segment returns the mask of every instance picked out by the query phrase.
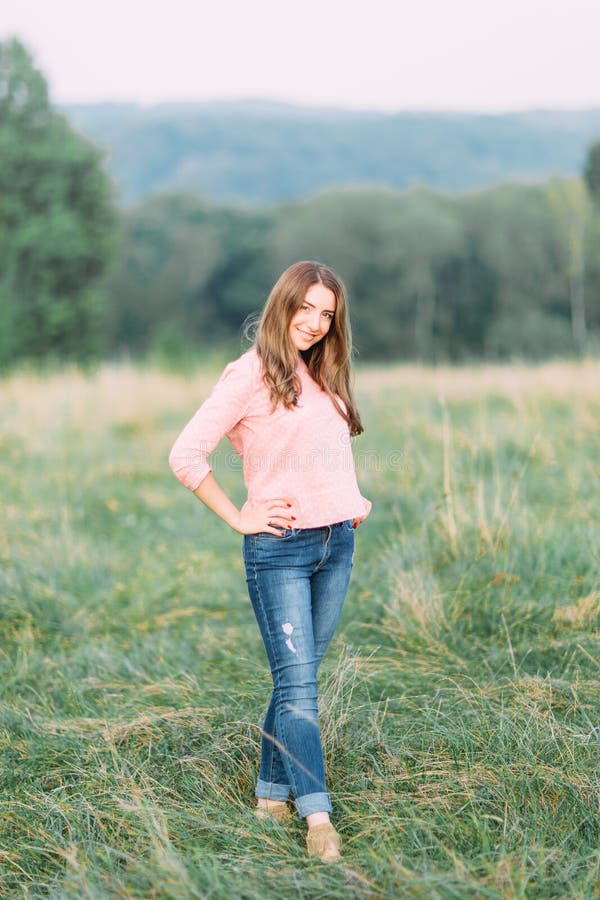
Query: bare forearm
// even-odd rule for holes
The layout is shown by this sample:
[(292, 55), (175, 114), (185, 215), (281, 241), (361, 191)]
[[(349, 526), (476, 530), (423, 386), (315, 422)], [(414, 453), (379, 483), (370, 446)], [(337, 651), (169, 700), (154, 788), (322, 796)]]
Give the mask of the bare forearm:
[(216, 481), (212, 473), (210, 471), (195, 491), (193, 492), (197, 498), (235, 530), (239, 530), (240, 520), (240, 512)]

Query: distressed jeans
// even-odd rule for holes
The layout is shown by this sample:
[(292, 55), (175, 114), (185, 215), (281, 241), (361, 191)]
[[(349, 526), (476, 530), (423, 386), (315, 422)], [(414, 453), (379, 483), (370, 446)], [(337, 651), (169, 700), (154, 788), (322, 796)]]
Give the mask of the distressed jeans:
[(314, 812), (331, 811), (331, 800), (326, 788), (325, 770), (318, 718), (317, 670), (334, 633), (341, 613), (350, 578), (354, 548), (354, 532), (351, 519), (332, 525), (309, 529), (288, 528), (283, 536), (261, 533), (243, 536), (243, 551), (249, 595), (264, 643), (273, 678), (273, 692), (262, 730), (260, 768), (255, 797), (286, 801), (292, 791), (297, 812), (303, 818)]

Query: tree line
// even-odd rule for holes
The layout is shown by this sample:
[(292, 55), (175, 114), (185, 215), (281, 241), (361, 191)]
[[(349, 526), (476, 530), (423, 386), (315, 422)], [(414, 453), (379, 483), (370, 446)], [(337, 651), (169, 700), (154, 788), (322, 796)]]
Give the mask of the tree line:
[(142, 352), (167, 339), (178, 352), (188, 346), (208, 347), (239, 334), (241, 321), (260, 309), (275, 278), (293, 260), (303, 258), (321, 259), (339, 272), (349, 289), (355, 343), (362, 358), (442, 360), (503, 359), (519, 356), (538, 359), (554, 354), (569, 355), (589, 351), (600, 334), (600, 222), (581, 180), (555, 180), (539, 186), (508, 186), (454, 198), (421, 189), (402, 194), (387, 190), (331, 191), (297, 203), (251, 212), (215, 207), (188, 196), (164, 196), (147, 201), (125, 216), (121, 253), (109, 283), (112, 300), (111, 344)]
[(295, 259), (314, 258), (332, 265), (349, 289), (355, 345), (362, 359), (419, 359), (425, 361), (526, 358), (579, 354), (596, 350), (600, 336), (600, 143), (591, 145), (582, 178), (552, 180), (536, 185), (507, 185), (468, 194), (450, 196), (422, 188), (403, 193), (382, 187), (328, 190), (304, 200), (253, 209), (214, 204), (188, 193), (155, 196), (127, 211), (118, 210), (99, 150), (79, 135), (49, 104), (46, 83), (21, 43), (15, 40), (0, 45), (0, 365), (5, 369), (20, 359), (95, 359), (124, 352), (140, 356), (155, 352), (192, 360), (215, 346), (239, 344), (241, 323), (260, 309), (277, 275)]

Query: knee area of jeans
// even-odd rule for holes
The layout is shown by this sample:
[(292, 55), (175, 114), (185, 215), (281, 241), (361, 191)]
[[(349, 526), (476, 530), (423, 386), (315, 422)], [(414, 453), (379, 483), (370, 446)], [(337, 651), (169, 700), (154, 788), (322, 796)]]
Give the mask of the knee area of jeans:
[(276, 706), (280, 706), (284, 704), (291, 704), (311, 706), (316, 706), (318, 702), (318, 692), (316, 687), (301, 685), (282, 688), (276, 693)]
[(295, 698), (281, 701), (278, 705), (279, 714), (300, 714), (302, 718), (306, 719), (310, 718), (316, 721), (318, 717), (318, 702), (316, 698)]
[(314, 652), (307, 653), (303, 653), (303, 648), (299, 638), (296, 638), (297, 643), (296, 650), (296, 654), (291, 653), (285, 656), (278, 667), (279, 677), (283, 679), (299, 681), (302, 683), (309, 683), (316, 680), (318, 666), (320, 661)]
[(277, 693), (275, 703), (275, 711), (283, 709), (281, 708), (317, 709), (318, 705), (318, 694), (316, 690), (310, 692), (305, 690), (297, 691), (288, 691), (284, 690)]
[(278, 704), (276, 712), (276, 718), (277, 728), (282, 730), (294, 722), (300, 723), (301, 725), (312, 726), (317, 729), (319, 728), (319, 716), (318, 703), (311, 701), (300, 701), (288, 700)]

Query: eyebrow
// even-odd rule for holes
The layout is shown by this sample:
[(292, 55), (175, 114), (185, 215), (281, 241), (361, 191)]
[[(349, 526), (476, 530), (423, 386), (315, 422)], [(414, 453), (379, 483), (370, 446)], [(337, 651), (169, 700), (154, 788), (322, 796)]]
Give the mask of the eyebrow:
[[(335, 315), (335, 310), (326, 309), (322, 309), (321, 312), (327, 312), (333, 315)], [(311, 306), (312, 308), (316, 308), (313, 304), (306, 300), (304, 300), (304, 304)]]

